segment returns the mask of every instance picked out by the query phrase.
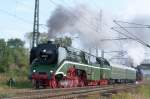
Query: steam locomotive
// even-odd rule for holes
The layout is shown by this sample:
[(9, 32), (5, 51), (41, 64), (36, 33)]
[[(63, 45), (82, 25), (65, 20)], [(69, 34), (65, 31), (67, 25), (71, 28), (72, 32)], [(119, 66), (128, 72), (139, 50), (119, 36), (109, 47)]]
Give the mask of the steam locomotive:
[(29, 77), (32, 81), (34, 87), (36, 88), (43, 87), (57, 88), (76, 87), (90, 86), (105, 85), (117, 83), (133, 83), (137, 81), (142, 79), (142, 75), (140, 70), (135, 68), (129, 67), (123, 65), (113, 64), (109, 62), (104, 58), (100, 57), (97, 57), (89, 53), (70, 47), (64, 47), (49, 41), (50, 42), (48, 42), (44, 44), (40, 44), (36, 47), (32, 48), (30, 54), (30, 73)]

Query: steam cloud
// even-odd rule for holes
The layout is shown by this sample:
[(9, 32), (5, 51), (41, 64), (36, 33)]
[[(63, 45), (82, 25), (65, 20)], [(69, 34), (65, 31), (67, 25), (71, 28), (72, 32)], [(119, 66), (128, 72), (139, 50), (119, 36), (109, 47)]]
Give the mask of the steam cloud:
[[(136, 65), (140, 64), (143, 60), (145, 56), (145, 50), (143, 46), (144, 45), (139, 44), (134, 42), (130, 43), (123, 42), (123, 46), (121, 49), (120, 46), (115, 46), (114, 42), (103, 42), (100, 40), (110, 38), (114, 38), (118, 37), (117, 33), (115, 33), (109, 29), (113, 26), (114, 26), (112, 22), (112, 17), (111, 18), (107, 16), (111, 16), (112, 15), (107, 14), (103, 11), (102, 21), (102, 25), (100, 30), (98, 29), (101, 24), (100, 23), (100, 11), (97, 11), (90, 9), (83, 5), (79, 5), (71, 9), (68, 8), (68, 9), (62, 6), (58, 6), (55, 10), (50, 17), (47, 24), (48, 24), (49, 31), (48, 32), (49, 38), (58, 37), (56, 36), (63, 35), (60, 33), (64, 33), (62, 34), (68, 33), (72, 36), (78, 34), (80, 39), (85, 47), (86, 46), (95, 48), (95, 46), (98, 46), (100, 48), (112, 50), (115, 49), (119, 49), (127, 51), (128, 54), (126, 55), (129, 57), (133, 60), (134, 64), (135, 65)], [(134, 30), (130, 32), (134, 32), (137, 37), (139, 34), (137, 33), (140, 33), (138, 31)], [(149, 36), (145, 35), (143, 36), (144, 40)], [(140, 19), (136, 19), (132, 21), (137, 23), (138, 22), (136, 21)], [(145, 30), (140, 30), (140, 32), (145, 33)]]
[(123, 44), (125, 45), (123, 47), (125, 48), (123, 49), (127, 51), (127, 55), (131, 60), (132, 58), (133, 64), (133, 66), (137, 66), (138, 65), (144, 60), (145, 56), (145, 50), (143, 46), (144, 45), (138, 44), (140, 43), (130, 41), (130, 43)]
[(75, 16), (76, 17), (78, 18), (79, 17), (74, 14), (71, 13), (74, 12), (61, 6), (57, 7), (59, 8), (55, 8), (57, 9), (55, 10), (50, 18), (49, 22), (48, 20), (49, 34), (49, 38), (57, 36), (57, 34), (59, 34), (61, 32), (69, 32), (67, 29), (67, 28), (70, 29), (68, 28), (73, 27), (76, 22)]
[[(134, 64), (135, 66), (140, 64), (146, 57), (146, 48), (145, 46), (134, 41), (135, 42), (131, 41), (129, 42), (124, 44), (124, 50), (125, 48), (127, 52), (129, 57), (132, 59), (133, 59)], [(150, 38), (149, 40), (150, 35), (149, 32), (150, 32), (149, 28), (141, 28), (145, 26), (140, 25), (130, 25), (128, 26), (135, 27), (142, 27), (140, 28), (128, 29), (130, 32), (138, 38), (147, 43), (148, 44), (150, 44)], [(145, 25), (148, 25), (150, 23), (150, 19), (149, 18), (150, 16), (143, 16), (140, 15), (135, 17), (134, 18), (131, 22), (133, 23), (137, 23)]]
[[(100, 28), (103, 28), (103, 30), (98, 30), (98, 29), (100, 26), (100, 11), (94, 11), (90, 9), (83, 5), (79, 5), (71, 9), (68, 9), (62, 6), (58, 6), (48, 21), (48, 25), (49, 31), (48, 30), (49, 38), (57, 37), (55, 36), (61, 35), (61, 33), (65, 33), (64, 34), (69, 32), (72, 35), (78, 34), (83, 43), (83, 45), (93, 47), (96, 45), (100, 47), (101, 46), (105, 47), (107, 46), (102, 46), (106, 44), (102, 44), (100, 40), (103, 39), (107, 38), (116, 37), (116, 34), (114, 33), (109, 32), (111, 26), (113, 26), (111, 21), (109, 21), (109, 26), (108, 24), (107, 28), (103, 26)], [(103, 23), (106, 23), (105, 20), (109, 20), (103, 15), (103, 20), (102, 18)]]

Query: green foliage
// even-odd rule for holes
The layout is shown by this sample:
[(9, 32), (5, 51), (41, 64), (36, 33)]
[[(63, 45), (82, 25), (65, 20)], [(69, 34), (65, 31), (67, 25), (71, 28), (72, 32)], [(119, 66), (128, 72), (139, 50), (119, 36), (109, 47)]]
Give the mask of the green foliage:
[(24, 42), (22, 40), (15, 38), (17, 39), (9, 39), (7, 42), (7, 46), (11, 48), (23, 47), (24, 46)]
[(6, 59), (7, 48), (6, 47), (6, 43), (4, 39), (0, 39), (0, 72), (4, 72), (5, 71)]
[(60, 44), (62, 46), (71, 46), (72, 44), (72, 39), (69, 37), (66, 37), (62, 38), (56, 38), (55, 41), (56, 44)]
[[(29, 61), (28, 63), (29, 58), (28, 55), (29, 57), (29, 52), (24, 46), (25, 43), (22, 40), (18, 39), (10, 39), (7, 41), (3, 40), (5, 39), (0, 39), (0, 88), (7, 88), (5, 89), (9, 88), (9, 86), (8, 82), (10, 78), (16, 79), (15, 80), (16, 82), (14, 86), (11, 87), (14, 88), (31, 88), (31, 83), (28, 79), (28, 73), (29, 67), (28, 65)], [(5, 94), (1, 94), (0, 96), (5, 96)]]
[(40, 33), (39, 42), (40, 43), (47, 43), (48, 39), (49, 41), (48, 34), (46, 33)]
[(8, 71), (7, 72), (14, 69), (19, 68), (19, 69), (23, 67), (27, 67), (28, 63), (28, 51), (24, 46), (24, 42), (22, 40), (18, 39), (10, 39), (6, 42), (4, 39), (0, 39), (0, 73), (4, 72)]
[[(69, 37), (64, 37), (62, 38), (61, 36), (60, 38), (56, 38), (55, 41), (56, 44), (60, 44), (62, 46), (71, 46), (72, 44), (72, 39)], [(49, 41), (48, 34), (49, 33), (40, 33), (39, 39), (39, 43), (47, 43), (48, 39)], [(29, 32), (31, 33), (26, 33), (25, 38), (26, 36), (27, 41), (30, 42), (30, 48), (32, 43), (33, 32)]]
[[(40, 33), (39, 40), (38, 39), (39, 43), (45, 43), (49, 40), (48, 35), (48, 33)], [(33, 35), (33, 32), (29, 32), (31, 33), (26, 33), (25, 36), (30, 45), (30, 47), (31, 47)]]

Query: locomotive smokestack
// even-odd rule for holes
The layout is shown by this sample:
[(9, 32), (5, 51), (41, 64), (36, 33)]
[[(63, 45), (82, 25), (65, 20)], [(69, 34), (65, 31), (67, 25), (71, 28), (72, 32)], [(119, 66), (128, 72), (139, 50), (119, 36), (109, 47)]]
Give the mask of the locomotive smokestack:
[(51, 44), (52, 44), (52, 41), (49, 41), (46, 43)]

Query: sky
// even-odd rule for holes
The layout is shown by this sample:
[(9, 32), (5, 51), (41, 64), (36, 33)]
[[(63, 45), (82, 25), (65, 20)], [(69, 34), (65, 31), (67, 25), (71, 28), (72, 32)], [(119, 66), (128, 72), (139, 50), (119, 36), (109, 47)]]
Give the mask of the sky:
[[(150, 0), (40, 0), (40, 24), (44, 24), (40, 26), (40, 32), (48, 32), (48, 28), (46, 26), (48, 21), (50, 17), (58, 6), (61, 5), (69, 9), (71, 9), (78, 5), (84, 5), (94, 11), (102, 10), (104, 17), (108, 17), (105, 19), (109, 19), (108, 23), (103, 23), (103, 25), (107, 25), (106, 26), (110, 24), (110, 21), (113, 22), (113, 20), (120, 20), (129, 22), (133, 20), (139, 20), (134, 22), (136, 22), (136, 23), (140, 22), (143, 24), (150, 24), (150, 8), (149, 3), (150, 5)], [(0, 23), (1, 21), (0, 28), (0, 39), (3, 38), (7, 40), (11, 38), (19, 38), (25, 41), (26, 41), (25, 34), (33, 31), (33, 22), (34, 6), (35, 0), (1, 0), (0, 7)], [(145, 34), (141, 31), (139, 35), (138, 33), (139, 38), (145, 38), (141, 40), (143, 40), (150, 44), (149, 35), (149, 28)], [(80, 42), (79, 40), (78, 43), (75, 43), (77, 48)], [(26, 46), (29, 47), (29, 42), (26, 42)], [(144, 17), (145, 18), (144, 22), (142, 22)], [(147, 41), (145, 40), (148, 39)]]
[[(148, 0), (91, 0), (93, 1), (89, 0), (40, 0), (40, 24), (47, 24), (47, 20), (48, 20), (52, 12), (58, 5), (62, 5), (67, 7), (71, 7), (78, 4), (83, 4), (92, 8), (93, 9), (101, 9), (112, 15), (112, 20), (115, 19), (120, 19), (129, 20), (137, 15), (150, 15), (150, 5), (149, 7), (150, 1)], [(0, 4), (0, 23), (1, 21), (0, 28), (0, 38), (8, 39), (11, 38), (20, 38), (24, 40), (25, 40), (25, 36), (24, 38), (25, 33), (33, 31), (33, 18), (34, 4), (34, 0), (2, 0)], [(43, 26), (41, 26), (40, 29), (41, 32), (47, 32), (47, 27)]]
[[(72, 8), (77, 5), (85, 5), (93, 10), (97, 10), (98, 9), (102, 10), (105, 17), (108, 17), (109, 21), (118, 20), (129, 21), (133, 19), (137, 16), (150, 16), (150, 5), (149, 7), (150, 1), (148, 0), (91, 0), (93, 1), (89, 0), (40, 0), (40, 24), (45, 24), (41, 26), (40, 27), (40, 32), (48, 32), (48, 28), (44, 25), (47, 25), (47, 22), (49, 18), (52, 14), (55, 9), (60, 5), (64, 6), (69, 9)], [(0, 38), (3, 38), (7, 40), (11, 38), (19, 38), (25, 41), (26, 41), (26, 39), (25, 34), (33, 31), (33, 20), (34, 6), (35, 0), (2, 0), (0, 4), (0, 23), (1, 21), (0, 28)], [(29, 46), (28, 42), (26, 42), (26, 46), (28, 47)], [(79, 44), (75, 43), (77, 47), (79, 46), (77, 45)], [(110, 24), (108, 23), (103, 23), (106, 24)]]

